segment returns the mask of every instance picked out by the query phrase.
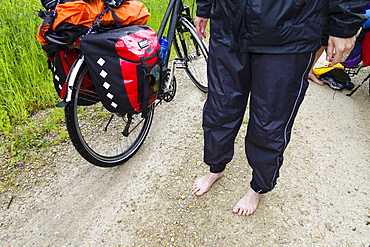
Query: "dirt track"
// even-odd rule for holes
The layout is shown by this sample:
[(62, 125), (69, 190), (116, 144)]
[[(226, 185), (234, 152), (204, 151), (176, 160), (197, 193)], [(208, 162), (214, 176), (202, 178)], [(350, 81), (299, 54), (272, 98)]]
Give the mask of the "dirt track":
[[(236, 141), (235, 157), (226, 170), (226, 175), (216, 183), (210, 191), (200, 198), (193, 196), (190, 191), (193, 181), (208, 170), (202, 162), (202, 140), (201, 117), (205, 95), (198, 90), (186, 79), (181, 78), (177, 96), (173, 102), (165, 104), (157, 108), (153, 125), (143, 146), (135, 156), (122, 166), (106, 169), (96, 167), (83, 160), (76, 152), (71, 143), (65, 143), (48, 151), (46, 155), (52, 160), (49, 165), (31, 174), (18, 191), (12, 193), (13, 201), (9, 205), (10, 193), (1, 197), (0, 246), (7, 246), (311, 246), (370, 246), (370, 96), (368, 92), (368, 83), (351, 97), (344, 96), (348, 91), (334, 91), (327, 86), (311, 84), (294, 126), (291, 142), (287, 150), (277, 187), (263, 198), (257, 212), (248, 218), (235, 215), (230, 211), (238, 199), (247, 191), (251, 171), (244, 156), (243, 139), (246, 127), (245, 123)], [(357, 77), (352, 81), (357, 85), (361, 79)]]

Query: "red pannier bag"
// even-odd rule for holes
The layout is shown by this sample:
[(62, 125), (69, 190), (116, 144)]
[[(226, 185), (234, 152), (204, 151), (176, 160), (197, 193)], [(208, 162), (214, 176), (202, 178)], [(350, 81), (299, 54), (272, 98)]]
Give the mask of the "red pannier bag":
[[(72, 65), (80, 53), (80, 49), (62, 49), (58, 51), (55, 51), (54, 56), (48, 59), (49, 68), (53, 74), (53, 78), (54, 86), (60, 98), (64, 99), (66, 94), (67, 86), (67, 77)], [(79, 99), (78, 104), (81, 105), (90, 105), (100, 101), (96, 93), (94, 85), (88, 72), (83, 79), (81, 89), (84, 90), (84, 98)]]
[(370, 31), (367, 31), (364, 36), (362, 43), (362, 59), (364, 66), (370, 66)]
[(95, 88), (104, 106), (111, 112), (117, 112), (123, 114), (127, 113), (136, 114), (140, 112), (145, 116), (150, 106), (156, 99), (161, 68), (160, 51), (160, 47), (157, 36), (154, 30), (146, 26), (134, 25), (115, 29), (104, 32), (93, 33), (82, 38), (81, 41), (81, 51), (84, 56), (89, 69), (90, 75), (94, 83)]

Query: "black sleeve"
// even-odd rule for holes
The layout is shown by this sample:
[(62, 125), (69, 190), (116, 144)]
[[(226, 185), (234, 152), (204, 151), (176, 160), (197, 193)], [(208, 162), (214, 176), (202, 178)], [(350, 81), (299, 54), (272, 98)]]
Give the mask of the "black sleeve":
[(198, 17), (209, 18), (210, 16), (212, 5), (213, 0), (196, 0), (197, 6), (196, 14)]
[(330, 32), (329, 30), (330, 35), (335, 37), (346, 38), (354, 36), (357, 32), (359, 28), (367, 19), (367, 15), (362, 14), (365, 8), (370, 2), (367, 0), (329, 0), (329, 10)]

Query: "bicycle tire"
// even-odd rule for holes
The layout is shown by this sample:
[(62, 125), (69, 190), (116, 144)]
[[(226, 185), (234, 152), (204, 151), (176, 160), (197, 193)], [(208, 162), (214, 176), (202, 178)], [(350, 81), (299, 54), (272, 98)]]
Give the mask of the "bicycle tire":
[[(86, 100), (91, 99), (91, 89), (89, 92), (89, 97), (86, 97), (87, 92), (82, 83), (88, 76), (88, 69), (87, 65), (84, 61), (80, 67), (72, 68), (78, 70), (74, 84), (74, 88), (71, 100), (65, 108), (65, 114), (67, 129), (71, 140), (74, 146), (80, 155), (89, 162), (97, 166), (104, 167), (112, 167), (122, 164), (131, 158), (138, 150), (143, 143), (148, 133), (153, 119), (154, 107), (150, 107), (149, 112), (145, 118), (142, 118), (140, 113), (134, 115), (128, 114), (122, 115), (109, 112), (98, 99), (95, 103), (85, 104)], [(129, 127), (128, 132), (124, 132), (125, 127), (128, 127), (127, 122), (130, 117), (133, 121)], [(95, 98), (99, 98), (95, 91)], [(123, 133), (128, 133), (126, 137)]]
[(193, 24), (186, 18), (182, 17), (179, 20), (174, 41), (175, 50), (179, 58), (183, 59), (185, 63), (185, 67), (184, 68), (187, 74), (192, 81), (201, 91), (206, 92), (208, 91), (207, 71), (208, 49), (204, 42), (198, 36), (195, 28)]

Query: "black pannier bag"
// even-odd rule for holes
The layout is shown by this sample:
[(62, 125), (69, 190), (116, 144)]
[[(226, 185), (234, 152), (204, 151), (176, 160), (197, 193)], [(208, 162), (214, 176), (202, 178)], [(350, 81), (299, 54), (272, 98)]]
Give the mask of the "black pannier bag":
[(140, 112), (145, 116), (148, 112), (148, 108), (156, 99), (161, 68), (160, 51), (160, 47), (156, 33), (149, 27), (136, 25), (114, 29), (104, 32), (93, 33), (82, 38), (81, 41), (81, 51), (84, 56), (89, 69), (90, 75), (100, 99), (107, 110), (123, 114), (127, 113), (136, 114)]

